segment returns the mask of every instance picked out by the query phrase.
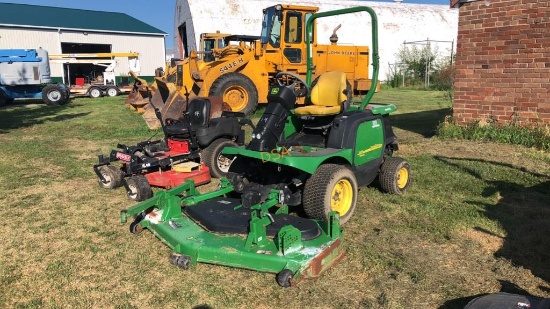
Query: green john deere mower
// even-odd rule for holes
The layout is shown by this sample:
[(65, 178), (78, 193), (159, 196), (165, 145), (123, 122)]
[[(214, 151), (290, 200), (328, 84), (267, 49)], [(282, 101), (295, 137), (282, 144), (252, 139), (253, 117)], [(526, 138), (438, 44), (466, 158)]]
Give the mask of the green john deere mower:
[[(349, 99), (349, 85), (344, 72), (327, 72), (311, 82), (313, 66), (309, 44), (307, 48), (308, 73), (305, 81), (293, 73), (281, 72), (275, 76), (276, 83), (270, 91), (267, 106), (252, 134), (252, 140), (245, 148), (227, 147), (223, 150), (224, 155), (234, 158), (226, 178), (221, 178), (218, 190), (202, 194), (197, 191), (191, 180), (173, 189), (159, 192), (153, 197), (121, 212), (122, 223), (131, 217), (130, 231), (136, 234), (147, 228), (172, 249), (170, 262), (187, 270), (191, 264), (201, 262), (275, 273), (278, 284), (284, 287), (291, 286), (301, 279), (317, 277), (343, 257), (345, 250), (341, 225), (350, 220), (356, 208), (358, 187), (368, 185), (378, 179), (381, 188), (388, 193), (401, 194), (410, 186), (410, 166), (405, 160), (392, 156), (399, 146), (387, 116), (396, 109), (394, 105), (368, 104), (376, 88), (378, 69), (377, 22), (374, 11), (366, 6), (313, 14), (306, 25), (307, 43), (315, 18), (365, 11), (371, 15), (372, 33), (373, 76), (371, 89), (360, 104), (352, 104)], [(306, 96), (311, 104), (296, 108), (297, 96)]]

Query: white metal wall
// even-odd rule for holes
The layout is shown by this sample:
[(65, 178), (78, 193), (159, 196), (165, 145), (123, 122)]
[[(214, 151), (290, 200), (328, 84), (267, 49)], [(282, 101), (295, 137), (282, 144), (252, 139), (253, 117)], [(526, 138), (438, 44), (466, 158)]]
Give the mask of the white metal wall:
[[(35, 49), (41, 47), (46, 50), (51, 54), (56, 54), (61, 53), (61, 43), (107, 44), (111, 45), (112, 52), (135, 52), (139, 53), (139, 57), (142, 76), (154, 76), (155, 69), (159, 67), (164, 67), (165, 61), (165, 53), (164, 36), (153, 36), (155, 35), (102, 33), (86, 31), (74, 31), (51, 29), (9, 28), (0, 26), (0, 49)], [(127, 76), (129, 69), (127, 58), (116, 58), (118, 64), (115, 70), (115, 76)], [(63, 73), (62, 64), (57, 64), (51, 63), (52, 77), (62, 77)]]
[[(404, 41), (436, 40), (443, 41), (456, 41), (458, 30), (458, 10), (449, 8), (449, 5), (431, 5), (369, 1), (319, 0), (302, 0), (294, 4), (320, 7), (319, 12), (359, 6), (369, 6), (377, 13), (379, 27), (380, 79), (386, 80), (389, 64), (396, 63), (396, 54)], [(263, 8), (286, 2), (277, 0), (176, 0), (174, 44), (176, 56), (180, 53), (177, 27), (185, 23), (187, 28), (189, 45), (190, 49), (196, 49), (196, 44), (199, 40), (200, 33), (220, 31), (225, 33), (255, 35), (260, 35)], [(329, 38), (334, 28), (341, 23), (342, 27), (337, 33), (339, 37), (339, 44), (356, 45), (370, 45), (371, 41), (370, 18), (367, 13), (352, 14), (317, 19), (318, 29), (317, 41), (322, 44), (329, 44)], [(441, 43), (438, 49), (444, 55), (451, 55), (451, 43)]]

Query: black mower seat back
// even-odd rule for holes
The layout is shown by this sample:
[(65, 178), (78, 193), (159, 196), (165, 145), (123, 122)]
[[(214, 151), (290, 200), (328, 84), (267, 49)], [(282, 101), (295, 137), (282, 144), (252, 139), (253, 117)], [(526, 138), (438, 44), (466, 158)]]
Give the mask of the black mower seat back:
[(545, 299), (532, 296), (528, 296), (499, 292), (478, 297), (469, 302), (463, 309), (537, 309), (550, 309), (550, 299)]
[(210, 114), (211, 104), (209, 100), (205, 98), (196, 98), (191, 101), (187, 110), (186, 115), (176, 121), (170, 122), (165, 123), (165, 132), (168, 137), (188, 137), (190, 129), (195, 130), (198, 128), (208, 127)]

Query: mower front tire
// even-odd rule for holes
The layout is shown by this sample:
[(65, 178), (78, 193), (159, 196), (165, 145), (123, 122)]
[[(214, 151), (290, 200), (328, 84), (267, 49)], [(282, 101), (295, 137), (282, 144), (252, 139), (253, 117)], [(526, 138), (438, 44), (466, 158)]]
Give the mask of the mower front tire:
[(379, 176), (379, 182), (382, 189), (385, 192), (393, 194), (402, 195), (405, 191), (411, 184), (411, 175), (410, 166), (408, 162), (402, 158), (396, 157), (390, 157), (385, 159), (384, 163), (382, 164)]
[(104, 165), (99, 168), (99, 171), (105, 180), (105, 182), (104, 182), (100, 179), (98, 179), (99, 186), (105, 189), (114, 189), (121, 186), (122, 184), (122, 174), (120, 170), (114, 166), (110, 165)]
[(226, 147), (237, 147), (238, 145), (233, 141), (225, 138), (221, 138), (212, 142), (209, 146), (202, 150), (202, 154), (201, 154), (203, 162), (209, 167), (212, 177), (219, 178), (225, 177), (233, 160), (225, 156), (220, 152)]
[(292, 283), (293, 273), (291, 270), (288, 269), (284, 269), (276, 275), (276, 280), (279, 285), (280, 286), (286, 288), (291, 287)]
[(340, 224), (344, 224), (351, 218), (356, 207), (358, 188), (357, 181), (354, 174), (348, 167), (336, 164), (324, 164), (319, 166), (313, 175), (306, 181), (303, 198), (303, 204), (304, 210), (308, 217), (319, 220), (328, 220), (328, 214), (332, 211), (338, 211), (340, 218)]
[(143, 201), (152, 197), (152, 192), (151, 187), (147, 180), (145, 176), (141, 175), (135, 175), (137, 176), (132, 176), (126, 179), (126, 183), (128, 191), (127, 194), (128, 198), (135, 201)]

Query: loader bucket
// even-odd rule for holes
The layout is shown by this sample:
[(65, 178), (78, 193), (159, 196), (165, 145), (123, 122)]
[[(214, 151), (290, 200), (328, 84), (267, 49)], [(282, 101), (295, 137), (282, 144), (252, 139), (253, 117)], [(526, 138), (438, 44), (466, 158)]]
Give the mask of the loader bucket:
[(128, 95), (125, 101), (130, 107), (138, 112), (144, 112), (144, 108), (149, 102), (149, 97), (154, 93), (156, 89), (155, 84), (149, 86), (145, 80), (138, 77), (133, 71), (129, 73), (134, 79), (134, 84), (132, 90)]
[[(160, 79), (156, 79), (157, 90), (152, 93), (150, 100), (150, 104), (146, 105), (145, 104), (143, 116), (149, 129), (157, 129), (161, 127), (160, 122), (155, 112), (154, 107), (158, 108), (162, 117), (163, 123), (167, 118), (178, 119), (182, 117), (188, 106), (188, 102), (191, 102), (194, 98), (198, 98), (192, 93), (183, 93), (182, 89), (178, 89), (174, 83), (164, 81)], [(223, 102), (221, 97), (208, 97), (211, 104), (210, 114), (210, 118), (221, 117), (223, 111), (231, 111), (231, 107)]]

